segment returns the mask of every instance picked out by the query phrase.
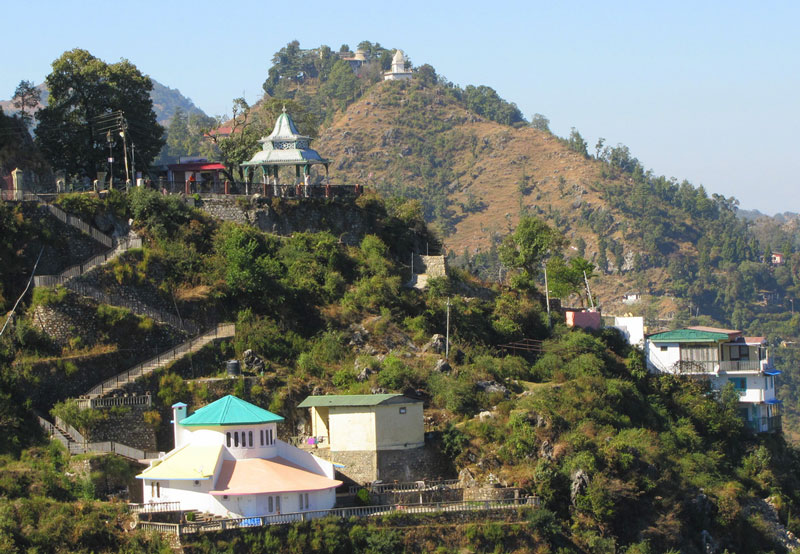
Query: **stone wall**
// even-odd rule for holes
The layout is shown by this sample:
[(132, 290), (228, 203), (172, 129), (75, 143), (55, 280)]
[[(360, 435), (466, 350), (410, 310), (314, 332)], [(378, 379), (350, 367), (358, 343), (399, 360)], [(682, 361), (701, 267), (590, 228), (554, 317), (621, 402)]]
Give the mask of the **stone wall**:
[(292, 200), (286, 199), (261, 199), (252, 203), (240, 198), (204, 198), (197, 206), (214, 217), (224, 220), (251, 224), (266, 232), (285, 236), (289, 236), (297, 232), (313, 232), (328, 231), (341, 239), (345, 244), (354, 245), (359, 244), (364, 235), (372, 231), (372, 218), (355, 204), (328, 201), (317, 199)]
[(404, 482), (422, 480), (430, 480), (452, 478), (456, 477), (454, 470), (450, 461), (433, 444), (427, 444), (423, 447), (407, 450), (382, 450), (378, 452), (378, 478), (386, 482), (395, 480)]
[(377, 453), (374, 451), (347, 451), (331, 452), (326, 450), (312, 453), (322, 458), (335, 463), (342, 464), (344, 468), (336, 468), (336, 478), (341, 480), (346, 484), (355, 484), (362, 485), (373, 482), (378, 479), (377, 464)]
[(363, 485), (378, 480), (386, 482), (396, 481), (403, 482), (454, 478), (455, 474), (450, 462), (434, 445), (426, 445), (417, 449), (396, 450), (362, 451), (320, 451), (317, 455), (332, 462), (342, 464), (344, 468), (337, 468), (337, 477), (347, 483)]
[(126, 406), (122, 407), (96, 409), (106, 416), (105, 420), (94, 426), (85, 438), (90, 442), (112, 441), (136, 448), (149, 451), (156, 451), (156, 434), (154, 429), (144, 423), (143, 413), (150, 408), (143, 406)]

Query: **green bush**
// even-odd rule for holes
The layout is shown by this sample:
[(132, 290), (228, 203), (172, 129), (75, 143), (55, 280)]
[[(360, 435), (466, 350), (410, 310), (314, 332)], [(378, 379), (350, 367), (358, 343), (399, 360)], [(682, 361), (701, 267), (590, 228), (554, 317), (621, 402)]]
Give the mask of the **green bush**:
[(382, 367), (377, 379), (380, 386), (392, 390), (400, 390), (406, 387), (414, 384), (415, 376), (415, 372), (401, 360), (393, 355), (389, 355), (383, 360)]

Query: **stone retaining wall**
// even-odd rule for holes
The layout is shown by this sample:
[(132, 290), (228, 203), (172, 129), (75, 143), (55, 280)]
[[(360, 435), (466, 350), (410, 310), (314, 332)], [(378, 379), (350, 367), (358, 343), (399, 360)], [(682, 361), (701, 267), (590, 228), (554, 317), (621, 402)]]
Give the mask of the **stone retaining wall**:
[(344, 203), (313, 199), (292, 200), (282, 199), (262, 199), (254, 204), (244, 202), (237, 198), (205, 198), (196, 206), (214, 217), (227, 221), (251, 224), (266, 232), (285, 236), (289, 236), (297, 232), (313, 232), (328, 231), (341, 239), (345, 244), (354, 245), (359, 244), (364, 235), (368, 233), (371, 227), (370, 216), (365, 216), (365, 212), (353, 203)]
[(314, 453), (327, 460), (344, 465), (344, 468), (337, 468), (337, 477), (349, 484), (366, 484), (378, 480), (386, 482), (401, 481), (431, 480), (455, 477), (450, 461), (433, 445), (427, 445), (416, 449), (368, 451), (344, 451), (332, 452), (324, 449)]
[(97, 411), (103, 413), (107, 418), (92, 429), (85, 438), (90, 442), (112, 441), (143, 450), (150, 451), (156, 451), (156, 434), (154, 429), (144, 423), (143, 413), (150, 408), (143, 406), (127, 406), (112, 408), (98, 408)]

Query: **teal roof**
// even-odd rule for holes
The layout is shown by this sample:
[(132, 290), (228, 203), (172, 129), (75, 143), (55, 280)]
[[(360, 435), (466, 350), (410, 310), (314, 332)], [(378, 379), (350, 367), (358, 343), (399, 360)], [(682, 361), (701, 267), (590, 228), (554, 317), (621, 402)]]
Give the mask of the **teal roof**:
[(676, 343), (711, 343), (715, 342), (728, 341), (730, 337), (727, 333), (705, 331), (694, 329), (676, 329), (678, 330), (669, 331), (655, 334), (648, 337), (651, 342)]
[(283, 417), (279, 416), (234, 396), (228, 395), (197, 410), (190, 416), (179, 422), (183, 426), (215, 426), (248, 425), (283, 421)]
[(397, 393), (393, 394), (346, 395), (309, 396), (297, 406), (298, 408), (321, 407), (356, 407), (375, 406), (385, 404), (395, 404), (399, 402), (410, 403), (419, 402), (419, 401), (405, 396), (401, 394)]
[(257, 141), (262, 144), (262, 149), (256, 152), (251, 159), (239, 165), (245, 166), (303, 165), (324, 164), (329, 162), (323, 158), (309, 146), (311, 137), (300, 135), (291, 117), (286, 111), (284, 106), (283, 112), (277, 118), (274, 129), (270, 135), (262, 138)]

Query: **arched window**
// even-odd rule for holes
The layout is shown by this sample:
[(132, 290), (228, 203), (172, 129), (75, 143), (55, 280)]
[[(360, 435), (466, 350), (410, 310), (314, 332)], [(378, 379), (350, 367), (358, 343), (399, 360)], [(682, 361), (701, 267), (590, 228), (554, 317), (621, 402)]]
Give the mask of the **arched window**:
[(239, 434), (238, 432), (234, 432), (234, 446), (237, 447), (239, 446)]
[(250, 447), (252, 447), (254, 446), (253, 439), (253, 433), (252, 431), (248, 431), (248, 439)]
[(228, 447), (232, 446), (231, 445), (231, 434), (232, 433), (228, 432), (226, 434), (226, 442)]
[(263, 446), (264, 446), (264, 431), (262, 428), (260, 431), (260, 445)]

